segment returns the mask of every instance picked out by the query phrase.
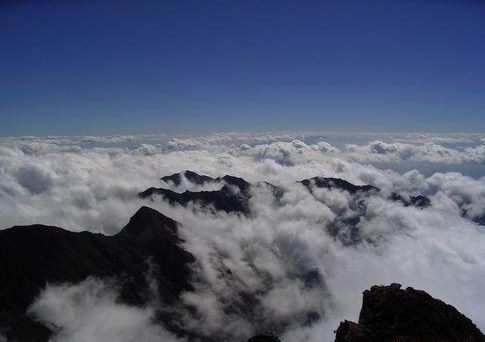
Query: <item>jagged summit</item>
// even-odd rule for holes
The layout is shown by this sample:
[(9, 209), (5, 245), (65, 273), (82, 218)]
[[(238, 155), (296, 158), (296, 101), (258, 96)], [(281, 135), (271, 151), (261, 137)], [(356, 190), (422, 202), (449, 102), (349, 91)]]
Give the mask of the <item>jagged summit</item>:
[(250, 187), (250, 183), (242, 178), (229, 175), (224, 176), (215, 178), (205, 175), (201, 175), (194, 172), (195, 171), (188, 170), (173, 174), (172, 175), (161, 177), (161, 179), (167, 183), (171, 183), (176, 186), (179, 186), (182, 182), (182, 178), (184, 177), (190, 182), (197, 185), (204, 185), (208, 183), (214, 183), (219, 182), (224, 183), (227, 185), (235, 186), (239, 188), (239, 190), (244, 191)]
[(160, 298), (166, 303), (177, 303), (180, 293), (193, 289), (190, 283), (190, 265), (195, 258), (181, 246), (182, 241), (177, 232), (177, 222), (149, 207), (142, 207), (132, 217), (127, 226), (114, 236), (108, 236), (86, 232), (71, 232), (61, 228), (39, 225), (13, 227), (0, 231), (0, 264), (1, 268), (0, 295), (0, 329), (7, 334), (8, 341), (48, 341), (42, 338), (49, 329), (25, 315), (26, 310), (40, 291), (49, 283), (78, 283), (91, 276), (103, 279), (117, 278), (121, 291), (119, 299), (123, 302), (134, 305), (143, 305), (151, 297), (151, 290), (146, 278), (151, 267), (155, 267)]
[(177, 222), (155, 210), (146, 206), (142, 206), (130, 219), (128, 224), (118, 233), (118, 236), (130, 236), (143, 239), (151, 238), (155, 235), (162, 235), (166, 237), (175, 237), (177, 233)]
[(187, 191), (180, 193), (166, 189), (160, 188), (150, 188), (139, 194), (139, 198), (151, 198), (156, 195), (160, 195), (161, 196), (170, 203), (185, 206), (190, 203), (198, 205), (202, 207), (212, 207), (217, 211), (221, 211), (246, 214), (249, 213), (248, 203), (249, 197), (247, 193), (243, 193), (233, 189), (228, 186), (224, 186), (220, 190), (206, 191)]
[(182, 181), (182, 176), (183, 176), (189, 181), (195, 184), (202, 185), (206, 183), (213, 182), (217, 180), (213, 178), (205, 175), (200, 175), (190, 170), (187, 170), (182, 172), (173, 174), (168, 176), (161, 177), (161, 180), (165, 181), (167, 183), (171, 182), (172, 183), (176, 186), (180, 185)]
[(352, 194), (359, 192), (378, 192), (381, 190), (375, 186), (369, 185), (361, 185), (363, 186), (355, 185), (342, 179), (338, 178), (314, 177), (309, 179), (305, 179), (300, 182), (311, 191), (314, 185), (319, 188), (336, 189), (346, 191)]
[(341, 323), (336, 333), (336, 342), (381, 342), (404, 341), (420, 341), (424, 342), (441, 341), (460, 341), (481, 342), (485, 341), (485, 337), (472, 321), (462, 314), (452, 306), (434, 298), (424, 291), (411, 288), (402, 289), (400, 284), (393, 284), (389, 286), (374, 286), (363, 292), (363, 301), (358, 323), (346, 321)]
[(217, 179), (221, 179), (228, 184), (231, 185), (238, 187), (240, 191), (246, 192), (249, 188), (250, 188), (251, 184), (242, 178), (228, 175), (226, 175), (221, 178)]

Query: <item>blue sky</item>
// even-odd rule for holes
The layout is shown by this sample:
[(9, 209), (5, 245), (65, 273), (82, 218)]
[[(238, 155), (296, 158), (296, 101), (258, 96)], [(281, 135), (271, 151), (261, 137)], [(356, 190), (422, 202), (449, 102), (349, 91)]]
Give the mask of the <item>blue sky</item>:
[(207, 1), (71, 1), (3, 1), (0, 7), (0, 135), (155, 133), (202, 133), (218, 131), (269, 130), (405, 131), (485, 131), (485, 4), (479, 0), (287, 1)]

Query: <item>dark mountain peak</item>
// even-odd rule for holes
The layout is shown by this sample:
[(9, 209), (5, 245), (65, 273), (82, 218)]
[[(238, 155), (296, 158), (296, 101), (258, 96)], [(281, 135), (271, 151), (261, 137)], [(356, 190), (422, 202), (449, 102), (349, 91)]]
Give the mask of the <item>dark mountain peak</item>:
[(390, 197), (391, 200), (400, 202), (405, 206), (414, 206), (418, 208), (425, 208), (431, 206), (431, 200), (427, 197), (422, 195), (412, 196), (406, 196), (396, 193), (392, 193)]
[[(144, 305), (151, 298), (153, 290), (146, 277), (154, 267), (159, 298), (168, 305), (178, 301), (180, 293), (193, 289), (190, 283), (191, 265), (196, 259), (181, 246), (181, 240), (177, 234), (177, 222), (149, 207), (142, 207), (135, 213), (126, 227), (117, 235), (109, 236), (87, 232), (71, 232), (61, 228), (38, 225), (14, 227), (0, 231), (0, 262), (2, 278), (0, 282), (0, 332), (6, 332), (7, 341), (47, 341), (50, 330), (25, 315), (26, 310), (41, 290), (49, 283), (78, 283), (89, 277), (104, 279), (117, 279), (120, 286), (119, 300), (124, 303), (134, 305)], [(160, 318), (169, 325), (170, 318)]]
[(242, 191), (246, 191), (250, 187), (250, 183), (242, 178), (229, 175), (226, 175), (222, 177), (213, 178), (209, 176), (205, 175), (201, 175), (193, 171), (189, 170), (184, 171), (167, 176), (162, 177), (161, 179), (166, 182), (170, 182), (177, 186), (181, 185), (182, 177), (184, 177), (190, 182), (198, 185), (202, 185), (213, 182), (219, 182), (223, 181), (229, 185), (236, 186)]
[(166, 216), (154, 209), (144, 206), (143, 206), (131, 217), (129, 223), (120, 231), (119, 236), (130, 236), (142, 239), (147, 239), (157, 235), (175, 236), (177, 232), (177, 222)]
[(386, 286), (374, 286), (363, 292), (363, 302), (358, 324), (346, 321), (341, 324), (336, 333), (336, 342), (352, 341), (367, 342), (418, 341), (485, 341), (485, 337), (472, 321), (459, 312), (454, 307), (434, 298), (424, 291), (411, 288), (402, 289), (400, 284), (393, 284)]
[(412, 196), (410, 197), (411, 203), (411, 205), (413, 205), (420, 208), (423, 208), (431, 206), (431, 201), (428, 197), (421, 195), (417, 195), (419, 196)]
[[(251, 184), (242, 178), (226, 175), (222, 177), (214, 178), (206, 176), (201, 176), (191, 171), (185, 171), (185, 175), (189, 175), (190, 179), (195, 179), (195, 183), (200, 184), (204, 184), (208, 182), (224, 182), (225, 184), (221, 189), (205, 191), (192, 191), (188, 190), (181, 193), (176, 192), (168, 189), (152, 187), (138, 194), (139, 198), (150, 198), (156, 195), (161, 196), (171, 204), (177, 204), (185, 206), (190, 202), (203, 207), (211, 207), (218, 211), (232, 212), (245, 214), (249, 214), (248, 203), (250, 196), (249, 191)], [(175, 174), (167, 177), (174, 180), (175, 185), (181, 174)], [(236, 187), (238, 191), (234, 191)]]
[(300, 182), (311, 191), (311, 188), (314, 186), (320, 188), (333, 189), (337, 189), (346, 191), (352, 194), (359, 192), (377, 192), (381, 190), (374, 186), (370, 185), (366, 185), (358, 186), (360, 185), (355, 185), (349, 182), (339, 178), (319, 177), (314, 177), (309, 179), (305, 179)]
[(336, 335), (335, 342), (373, 342), (375, 339), (375, 337), (371, 331), (364, 326), (350, 321), (345, 320), (343, 323), (342, 321), (336, 331)]
[(154, 196), (161, 196), (172, 205), (176, 204), (184, 206), (190, 203), (206, 208), (212, 208), (218, 211), (232, 212), (236, 213), (247, 214), (249, 213), (248, 204), (249, 199), (245, 192), (241, 191), (242, 194), (237, 193), (229, 186), (226, 185), (219, 190), (207, 191), (187, 191), (180, 193), (171, 190), (160, 188), (151, 188), (137, 195), (141, 198), (150, 198), (153, 200)]
[(243, 178), (227, 175), (226, 175), (221, 178), (221, 179), (227, 183), (225, 184), (236, 186), (242, 191), (245, 192), (250, 188), (250, 183), (243, 179)]
[(214, 182), (215, 180), (214, 178), (204, 175), (200, 175), (190, 170), (187, 170), (167, 176), (162, 177), (161, 179), (166, 182), (172, 182), (175, 186), (179, 186), (180, 185), (182, 180), (182, 176), (184, 176), (190, 182), (195, 184), (202, 185), (209, 182)]

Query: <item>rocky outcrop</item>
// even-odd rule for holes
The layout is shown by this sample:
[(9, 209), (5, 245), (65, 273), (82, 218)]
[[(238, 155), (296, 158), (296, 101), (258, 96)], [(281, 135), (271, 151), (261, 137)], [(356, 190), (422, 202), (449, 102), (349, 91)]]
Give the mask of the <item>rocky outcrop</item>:
[(411, 288), (401, 289), (401, 285), (393, 284), (389, 286), (374, 286), (369, 290), (364, 291), (362, 307), (358, 323), (354, 323), (346, 321), (340, 324), (336, 332), (335, 342), (378, 342), (411, 341), (427, 342), (442, 341), (461, 341), (480, 342), (485, 341), (485, 337), (472, 321), (459, 312), (454, 307), (434, 298), (425, 292)]
[(341, 323), (336, 332), (336, 337), (335, 341), (342, 342), (371, 342), (375, 341), (375, 337), (373, 333), (368, 329), (364, 326), (353, 322), (345, 321)]

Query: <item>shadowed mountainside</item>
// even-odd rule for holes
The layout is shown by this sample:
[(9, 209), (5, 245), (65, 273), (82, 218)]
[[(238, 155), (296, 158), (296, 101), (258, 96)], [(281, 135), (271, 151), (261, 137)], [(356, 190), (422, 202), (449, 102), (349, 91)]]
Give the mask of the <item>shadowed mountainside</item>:
[(147, 302), (152, 294), (149, 288), (147, 277), (151, 273), (157, 281), (160, 298), (167, 303), (176, 303), (181, 292), (191, 290), (189, 265), (194, 259), (192, 255), (180, 247), (181, 240), (177, 233), (178, 225), (175, 221), (148, 207), (142, 207), (132, 217), (126, 227), (113, 237), (87, 232), (71, 232), (60, 228), (40, 225), (20, 226), (0, 231), (0, 268), (2, 272), (2, 279), (0, 283), (0, 331), (4, 331), (10, 341), (44, 341), (50, 334), (50, 330), (25, 316), (26, 309), (47, 283), (77, 283), (91, 276), (102, 278), (115, 278), (120, 281), (120, 300), (126, 304), (141, 305)]
[(454, 307), (434, 298), (424, 291), (411, 288), (402, 289), (400, 284), (392, 284), (388, 286), (374, 286), (369, 290), (363, 292), (363, 301), (358, 324), (348, 321), (342, 322), (336, 332), (335, 342), (381, 342), (404, 341), (430, 342), (439, 341), (459, 341), (480, 342), (485, 341), (485, 337), (472, 321), (459, 312)]

